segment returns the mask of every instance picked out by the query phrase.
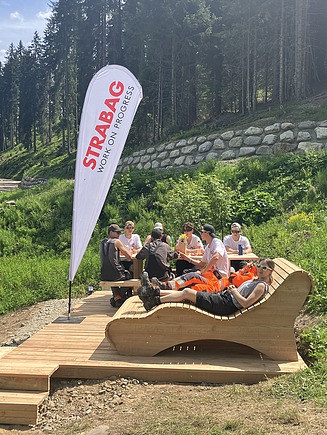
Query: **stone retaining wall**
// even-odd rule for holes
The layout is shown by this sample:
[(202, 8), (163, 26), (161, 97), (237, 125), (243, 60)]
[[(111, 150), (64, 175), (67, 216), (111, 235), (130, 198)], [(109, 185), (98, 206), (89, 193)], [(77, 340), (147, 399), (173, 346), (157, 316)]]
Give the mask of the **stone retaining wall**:
[(21, 183), (20, 187), (23, 189), (27, 189), (39, 186), (48, 182), (48, 180), (43, 178), (39, 178), (23, 177)]
[(157, 146), (135, 152), (131, 155), (120, 159), (117, 172), (124, 172), (127, 168), (148, 169), (167, 169), (193, 166), (208, 160), (220, 160), (227, 161), (251, 156), (272, 155), (277, 153), (319, 151), (327, 148), (327, 120), (323, 121), (304, 121), (297, 123), (286, 122), (269, 125), (264, 128), (258, 127), (250, 127), (244, 130), (230, 130), (220, 134), (211, 134), (207, 136), (194, 137), (173, 142), (161, 144)]

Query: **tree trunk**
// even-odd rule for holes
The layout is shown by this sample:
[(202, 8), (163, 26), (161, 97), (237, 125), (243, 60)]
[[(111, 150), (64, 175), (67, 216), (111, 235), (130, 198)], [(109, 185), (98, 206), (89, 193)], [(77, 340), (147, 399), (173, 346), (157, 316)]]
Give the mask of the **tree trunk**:
[(283, 104), (284, 100), (284, 45), (284, 41), (285, 21), (284, 23), (285, 17), (285, 0), (281, 0), (281, 7), (280, 28), (279, 49), (279, 102), (280, 106)]
[(302, 99), (305, 95), (305, 58), (306, 36), (306, 32), (307, 4), (307, 0), (295, 0), (295, 58), (294, 81), (294, 91), (296, 99)]

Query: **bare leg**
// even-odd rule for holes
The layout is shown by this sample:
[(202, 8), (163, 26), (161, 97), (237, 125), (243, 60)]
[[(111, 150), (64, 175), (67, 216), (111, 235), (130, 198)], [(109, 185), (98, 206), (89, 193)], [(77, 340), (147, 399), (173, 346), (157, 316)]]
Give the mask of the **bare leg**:
[(192, 302), (194, 304), (196, 303), (196, 299), (197, 291), (190, 288), (186, 288), (180, 291), (164, 291), (160, 290), (160, 299), (161, 303), (174, 302), (181, 302), (185, 300)]

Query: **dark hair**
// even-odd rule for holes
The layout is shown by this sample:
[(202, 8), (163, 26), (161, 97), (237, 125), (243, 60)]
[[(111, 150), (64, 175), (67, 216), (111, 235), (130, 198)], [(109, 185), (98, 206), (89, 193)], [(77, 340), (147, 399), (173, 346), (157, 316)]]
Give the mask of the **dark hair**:
[(194, 224), (191, 222), (185, 222), (182, 227), (182, 230), (185, 231), (193, 231), (194, 229)]
[(162, 231), (160, 229), (156, 228), (154, 228), (151, 233), (151, 238), (154, 240), (161, 239), (162, 235)]

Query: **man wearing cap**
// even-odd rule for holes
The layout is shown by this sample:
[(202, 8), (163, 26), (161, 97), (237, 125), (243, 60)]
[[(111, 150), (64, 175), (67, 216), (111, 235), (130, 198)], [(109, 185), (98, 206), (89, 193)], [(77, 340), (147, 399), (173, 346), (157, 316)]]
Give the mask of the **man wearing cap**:
[(169, 280), (174, 278), (169, 261), (177, 257), (179, 255), (171, 249), (169, 245), (161, 240), (162, 236), (162, 231), (158, 228), (154, 228), (151, 233), (151, 239), (148, 243), (146, 242), (140, 251), (137, 253), (136, 258), (141, 260), (146, 259), (145, 270), (148, 274), (150, 278), (155, 277), (163, 281), (165, 280)]
[[(103, 281), (112, 281), (127, 280), (131, 278), (130, 272), (125, 269), (120, 260), (120, 251), (128, 260), (132, 259), (130, 251), (125, 247), (119, 237), (123, 230), (116, 224), (111, 224), (108, 228), (108, 237), (102, 240), (100, 244), (100, 258), (101, 262), (100, 279)], [(130, 290), (125, 288), (116, 287), (112, 287), (113, 297), (110, 302), (113, 306), (120, 307), (122, 304), (130, 294)]]
[[(241, 226), (238, 222), (231, 223), (231, 234), (224, 237), (223, 242), (226, 249), (228, 253), (239, 254), (239, 245), (241, 248), (241, 252), (245, 254), (253, 252), (249, 241), (247, 237), (242, 236), (242, 231)], [(238, 260), (232, 260), (231, 265), (236, 272), (244, 265), (242, 261)]]
[(201, 236), (202, 240), (206, 242), (206, 247), (202, 259), (199, 261), (193, 259), (182, 253), (180, 253), (181, 257), (186, 259), (195, 265), (206, 270), (217, 270), (222, 277), (228, 277), (228, 258), (226, 250), (222, 242), (215, 234), (215, 230), (213, 226), (209, 224), (204, 224), (201, 230)]
[(190, 256), (180, 252), (180, 257), (194, 265), (201, 270), (194, 272), (189, 272), (168, 282), (163, 283), (156, 279), (151, 280), (153, 283), (163, 290), (178, 290), (183, 288), (190, 287), (198, 291), (216, 292), (221, 290), (220, 278), (228, 277), (228, 258), (226, 250), (221, 240), (216, 237), (214, 228), (212, 225), (206, 224), (202, 226), (201, 235), (202, 240), (206, 242), (205, 250), (201, 260), (196, 260)]

